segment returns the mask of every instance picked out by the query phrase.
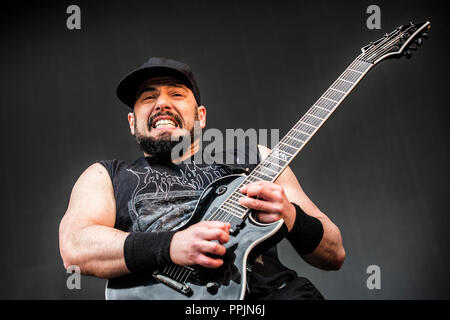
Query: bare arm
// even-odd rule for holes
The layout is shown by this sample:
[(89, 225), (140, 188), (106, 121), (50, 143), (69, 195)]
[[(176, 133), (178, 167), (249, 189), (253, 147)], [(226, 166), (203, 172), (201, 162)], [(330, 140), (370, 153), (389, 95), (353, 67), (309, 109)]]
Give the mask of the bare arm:
[(131, 272), (126, 268), (123, 252), (123, 246), (127, 233), (114, 228), (116, 211), (113, 187), (107, 171), (101, 164), (95, 163), (85, 170), (74, 185), (71, 195), (68, 208), (60, 224), (59, 233), (60, 251), (65, 267), (76, 265), (80, 268), (82, 273), (103, 278), (110, 278)]
[[(303, 260), (316, 267), (327, 270), (338, 270), (342, 265), (345, 258), (345, 252), (339, 228), (312, 202), (304, 192), (292, 170), (288, 166), (274, 183), (282, 187), (281, 196), (285, 195), (290, 202), (293, 202), (300, 206), (305, 213), (320, 220), (324, 230), (323, 238), (315, 250), (311, 253), (306, 255), (302, 255)], [(292, 205), (285, 204), (282, 214), (276, 218), (273, 214), (266, 223), (283, 217), (288, 230), (291, 230), (295, 220), (295, 209)], [(263, 146), (258, 146), (263, 159), (269, 154), (270, 150)]]

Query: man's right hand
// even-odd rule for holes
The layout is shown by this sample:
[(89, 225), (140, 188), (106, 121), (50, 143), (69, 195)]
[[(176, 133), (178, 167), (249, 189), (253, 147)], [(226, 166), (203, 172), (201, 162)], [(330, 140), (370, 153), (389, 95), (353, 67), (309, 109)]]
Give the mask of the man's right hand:
[[(207, 253), (222, 256), (226, 253), (226, 248), (222, 244), (228, 242), (229, 236), (230, 224), (217, 221), (202, 221), (182, 231), (176, 232), (173, 237), (170, 246), (170, 256), (173, 263), (180, 265), (199, 265), (210, 268), (219, 268), (223, 263), (223, 259), (215, 259), (206, 255)], [(219, 243), (211, 241), (212, 240), (218, 240)]]

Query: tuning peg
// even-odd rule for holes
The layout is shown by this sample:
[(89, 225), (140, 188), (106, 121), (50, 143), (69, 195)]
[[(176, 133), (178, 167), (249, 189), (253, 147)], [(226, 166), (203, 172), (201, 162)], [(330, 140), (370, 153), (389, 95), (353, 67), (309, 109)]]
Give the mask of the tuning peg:
[(418, 46), (421, 46), (423, 42), (423, 39), (419, 37), (419, 38), (416, 39), (415, 42)]
[(417, 45), (413, 43), (413, 45), (412, 43), (409, 47), (409, 49), (414, 51), (417, 50), (418, 46)]
[(425, 32), (421, 34), (421, 38), (422, 37), (425, 39), (429, 39), (429, 34)]
[(410, 59), (412, 55), (411, 51), (407, 50), (404, 52), (404, 55), (409, 59)]

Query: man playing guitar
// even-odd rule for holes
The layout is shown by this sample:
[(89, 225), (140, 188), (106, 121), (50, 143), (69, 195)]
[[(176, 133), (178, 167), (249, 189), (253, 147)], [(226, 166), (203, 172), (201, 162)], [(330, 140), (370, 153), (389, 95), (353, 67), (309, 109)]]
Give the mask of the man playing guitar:
[[(115, 160), (96, 162), (85, 170), (74, 185), (67, 210), (61, 222), (59, 233), (61, 255), (65, 266), (78, 265), (83, 274), (114, 280), (124, 278), (129, 274), (147, 272), (170, 263), (185, 266), (197, 265), (212, 269), (219, 268), (225, 262), (221, 258), (226, 252), (225, 244), (230, 240), (230, 224), (222, 221), (202, 221), (181, 229), (189, 218), (197, 199), (208, 183), (217, 178), (233, 172), (227, 164), (184, 164), (184, 160), (192, 158), (199, 150), (198, 139), (193, 141), (185, 153), (178, 159), (171, 159), (171, 152), (174, 146), (174, 138), (193, 134), (197, 122), (203, 130), (206, 124), (206, 108), (200, 103), (200, 92), (190, 68), (185, 63), (163, 58), (151, 58), (140, 68), (127, 75), (119, 84), (117, 91), (119, 97), (130, 109), (128, 120), (131, 131), (143, 152), (143, 157), (130, 164)], [(339, 229), (305, 194), (292, 170), (287, 167), (274, 183), (263, 181), (254, 182), (241, 188), (242, 197), (238, 202), (244, 207), (255, 210), (257, 220), (262, 223), (270, 223), (283, 219), (286, 237), (304, 260), (315, 267), (327, 270), (338, 270), (346, 257)], [(252, 267), (248, 279), (246, 299), (319, 299), (323, 297), (311, 283), (279, 263), (275, 246), (264, 251), (250, 263)], [(260, 162), (271, 150), (259, 145), (256, 151)], [(251, 167), (252, 163), (245, 163), (244, 167)]]

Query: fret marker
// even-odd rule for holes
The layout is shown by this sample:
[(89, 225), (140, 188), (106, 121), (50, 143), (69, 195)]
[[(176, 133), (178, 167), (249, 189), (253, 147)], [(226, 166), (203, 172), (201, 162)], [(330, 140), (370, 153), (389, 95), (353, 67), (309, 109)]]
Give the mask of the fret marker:
[(281, 160), (288, 161), (288, 157), (283, 153), (278, 150), (274, 150), (273, 153), (274, 156), (280, 158)]

